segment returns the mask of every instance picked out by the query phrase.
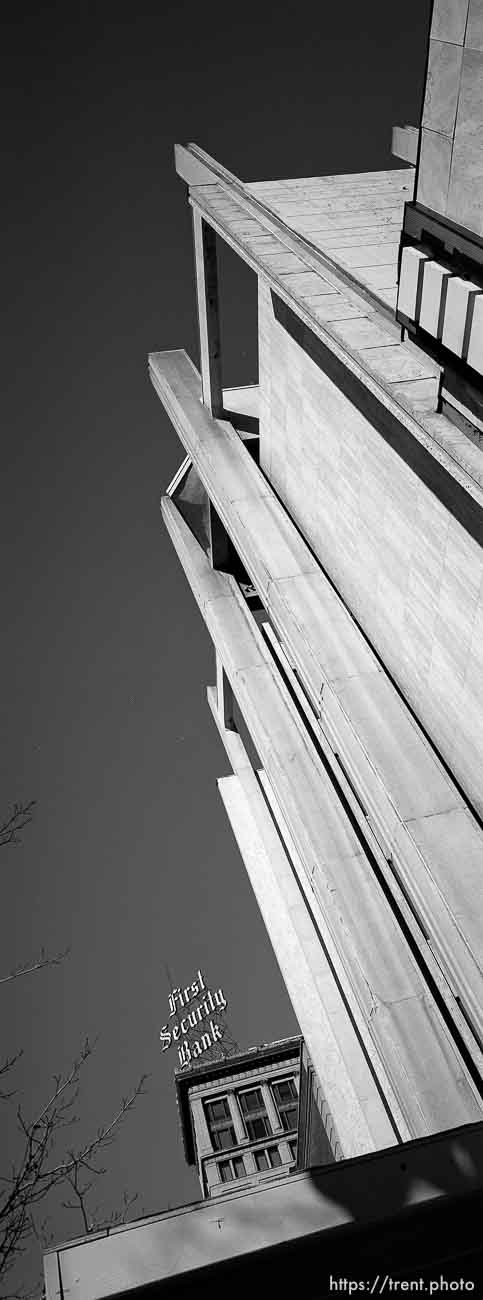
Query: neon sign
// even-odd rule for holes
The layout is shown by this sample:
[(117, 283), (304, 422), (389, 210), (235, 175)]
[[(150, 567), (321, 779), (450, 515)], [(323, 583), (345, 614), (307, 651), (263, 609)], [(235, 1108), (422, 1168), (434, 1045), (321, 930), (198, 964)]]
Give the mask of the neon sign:
[[(227, 1006), (227, 1001), (221, 988), (213, 992), (207, 988), (202, 973), (198, 970), (196, 978), (184, 988), (174, 987), (168, 997), (171, 1018), (178, 1017), (172, 1024), (167, 1023), (162, 1026), (159, 1035), (163, 1052), (168, 1050), (172, 1044), (176, 1043), (181, 1067), (186, 1068), (190, 1063), (223, 1039), (223, 1028), (214, 1017), (219, 1013), (223, 1013)], [(194, 1032), (199, 1030), (200, 1024), (204, 1028), (198, 1037), (194, 1037)]]

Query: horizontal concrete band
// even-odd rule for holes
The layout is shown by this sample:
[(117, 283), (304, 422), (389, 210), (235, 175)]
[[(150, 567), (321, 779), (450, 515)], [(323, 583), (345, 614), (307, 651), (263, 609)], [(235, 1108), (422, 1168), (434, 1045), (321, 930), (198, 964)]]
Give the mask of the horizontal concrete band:
[(150, 363), (152, 380), (274, 624), (306, 690), (334, 752), (340, 756), (387, 857), (393, 859), (399, 877), (430, 940), (454, 993), (460, 997), (470, 1019), (483, 1031), (481, 966), (478, 957), (482, 939), (474, 915), (474, 899), (478, 895), (483, 851), (483, 837), (464, 802), (345, 608), (231, 426), (213, 419), (199, 401), (199, 376), (184, 353), (175, 352), (153, 356)]
[(46, 1300), (58, 1300), (63, 1295), (72, 1300), (105, 1300), (181, 1274), (297, 1239), (321, 1234), (321, 1248), (324, 1233), (354, 1225), (384, 1224), (388, 1217), (388, 1207), (399, 1213), (418, 1207), (442, 1206), (447, 1200), (456, 1207), (481, 1186), (483, 1132), (479, 1125), (405, 1146), (403, 1162), (400, 1148), (286, 1178), (225, 1196), (219, 1215), (212, 1200), (183, 1207), (78, 1240), (45, 1255)]
[(163, 499), (163, 512), (170, 534), (249, 731), (303, 865), (304, 875), (317, 894), (327, 927), (359, 1009), (359, 1015), (373, 1043), (410, 1136), (419, 1136), (478, 1118), (482, 1113), (474, 1088), (371, 865), (329, 777), (311, 742), (262, 636), (241, 595), (234, 578), (215, 571), (170, 499)]

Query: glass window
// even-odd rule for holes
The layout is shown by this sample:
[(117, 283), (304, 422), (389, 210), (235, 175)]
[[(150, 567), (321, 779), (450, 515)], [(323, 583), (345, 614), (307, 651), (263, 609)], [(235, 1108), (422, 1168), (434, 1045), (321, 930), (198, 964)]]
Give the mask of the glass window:
[(291, 1158), (295, 1162), (297, 1158), (297, 1141), (289, 1141), (288, 1144), (289, 1149)]
[(218, 1162), (218, 1168), (221, 1182), (227, 1183), (239, 1178), (246, 1177), (246, 1172), (243, 1157), (235, 1157), (231, 1159)]
[(297, 1128), (298, 1118), (298, 1102), (297, 1093), (293, 1077), (288, 1079), (275, 1082), (271, 1085), (273, 1095), (277, 1108), (281, 1125), (286, 1132)]
[(236, 1134), (231, 1118), (231, 1114), (227, 1097), (222, 1097), (205, 1103), (205, 1112), (209, 1131), (214, 1150), (229, 1149), (236, 1144)]
[(260, 1149), (254, 1152), (255, 1161), (257, 1170), (261, 1171), (281, 1166), (282, 1162), (278, 1147), (274, 1146), (266, 1149)]
[(278, 1100), (282, 1103), (289, 1102), (296, 1098), (296, 1093), (294, 1081), (293, 1079), (285, 1079), (274, 1084), (274, 1088), (276, 1092)]
[(282, 1162), (280, 1154), (278, 1147), (273, 1147), (268, 1149), (268, 1154), (270, 1162), (271, 1168), (281, 1166)]
[(266, 1136), (271, 1136), (272, 1131), (264, 1103), (261, 1088), (256, 1088), (239, 1094), (239, 1101), (248, 1137), (253, 1141)]
[(231, 1117), (227, 1098), (221, 1098), (208, 1103), (207, 1105), (211, 1119), (215, 1122), (226, 1118), (230, 1119)]
[(256, 1167), (258, 1171), (261, 1171), (269, 1169), (268, 1156), (266, 1150), (259, 1150), (254, 1152)]
[(243, 1112), (246, 1114), (250, 1114), (264, 1108), (263, 1096), (260, 1088), (256, 1088), (249, 1091), (243, 1092), (240, 1096), (240, 1100)]

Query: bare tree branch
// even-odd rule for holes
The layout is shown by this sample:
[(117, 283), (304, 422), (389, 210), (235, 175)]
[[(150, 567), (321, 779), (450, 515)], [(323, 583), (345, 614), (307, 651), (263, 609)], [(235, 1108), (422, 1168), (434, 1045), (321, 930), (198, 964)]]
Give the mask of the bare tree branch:
[(0, 827), (0, 848), (12, 843), (19, 843), (19, 834), (32, 819), (36, 803), (35, 799), (27, 802), (14, 803), (12, 811), (10, 815)]
[[(23, 1050), (21, 1049), (11, 1057), (6, 1057), (2, 1064), (0, 1066), (0, 1078), (1, 1078), (12, 1070), (23, 1054)], [(0, 1088), (0, 1101), (9, 1101), (15, 1094), (16, 1090), (14, 1090), (7, 1092)]]
[[(66, 1075), (56, 1075), (50, 1096), (35, 1118), (27, 1120), (20, 1106), (17, 1111), (17, 1122), (23, 1145), (21, 1157), (9, 1175), (1, 1178), (4, 1188), (0, 1193), (0, 1279), (4, 1276), (18, 1261), (34, 1231), (32, 1212), (54, 1188), (64, 1184), (70, 1189), (71, 1198), (62, 1204), (71, 1210), (76, 1205), (80, 1212), (85, 1232), (93, 1231), (99, 1220), (99, 1213), (89, 1211), (87, 1199), (97, 1179), (107, 1171), (98, 1163), (100, 1154), (114, 1139), (123, 1120), (144, 1090), (146, 1076), (142, 1077), (129, 1096), (123, 1098), (117, 1111), (109, 1122), (99, 1128), (93, 1138), (76, 1149), (70, 1149), (60, 1161), (51, 1160), (56, 1143), (64, 1130), (78, 1121), (73, 1109), (78, 1096), (79, 1074), (93, 1049), (87, 1039), (81, 1052)], [(115, 1222), (123, 1222), (122, 1215), (136, 1199), (125, 1197), (124, 1208), (114, 1214)]]
[[(73, 1148), (71, 1132), (80, 1119), (76, 1111), (82, 1070), (93, 1050), (93, 1045), (86, 1039), (78, 1055), (67, 1072), (55, 1075), (47, 1099), (33, 1118), (26, 1115), (21, 1105), (17, 1106), (16, 1117), (19, 1140), (19, 1155), (9, 1172), (0, 1174), (0, 1285), (11, 1278), (12, 1290), (2, 1291), (0, 1300), (39, 1300), (43, 1294), (42, 1282), (33, 1288), (17, 1285), (18, 1268), (33, 1240), (41, 1241), (45, 1249), (45, 1231), (36, 1225), (37, 1209), (55, 1189), (65, 1188), (66, 1198), (62, 1203), (65, 1209), (78, 1210), (85, 1233), (94, 1231), (102, 1222), (100, 1209), (91, 1205), (93, 1189), (106, 1171), (100, 1160), (101, 1155), (114, 1140), (124, 1119), (144, 1091), (146, 1076), (142, 1077), (129, 1095), (123, 1098), (114, 1116), (87, 1141)], [(35, 801), (14, 804), (12, 812), (0, 828), (0, 848), (19, 841), (20, 833), (32, 819)], [(70, 950), (50, 955), (42, 948), (37, 958), (20, 965), (0, 979), (0, 984), (7, 984), (20, 977), (63, 962)], [(125, 1192), (121, 1207), (111, 1213), (108, 1224), (123, 1223), (137, 1198)], [(0, 1063), (0, 1081), (8, 1077), (22, 1055), (21, 1050)], [(0, 1101), (11, 1102), (16, 1092), (0, 1090)]]
[(29, 962), (23, 963), (10, 972), (6, 975), (0, 977), (0, 985), (13, 981), (23, 975), (29, 974), (39, 970), (47, 966), (55, 966), (60, 964), (66, 959), (70, 952), (69, 947), (60, 953), (51, 955), (47, 954), (44, 948), (41, 948), (38, 957)]

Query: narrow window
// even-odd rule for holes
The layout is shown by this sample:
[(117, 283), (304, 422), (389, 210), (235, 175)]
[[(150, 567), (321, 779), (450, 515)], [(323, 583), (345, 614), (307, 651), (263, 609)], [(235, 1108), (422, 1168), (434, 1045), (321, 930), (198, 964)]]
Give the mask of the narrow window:
[(282, 1165), (282, 1159), (278, 1147), (274, 1146), (264, 1149), (259, 1149), (254, 1152), (255, 1163), (258, 1171), (263, 1171), (272, 1168), (278, 1167)]
[(270, 1165), (272, 1168), (281, 1166), (282, 1162), (280, 1154), (278, 1147), (270, 1147), (267, 1152), (269, 1159)]
[(269, 1169), (268, 1155), (265, 1150), (259, 1150), (254, 1152), (256, 1167), (258, 1171), (263, 1171)]
[(253, 1141), (271, 1135), (272, 1131), (264, 1103), (261, 1088), (256, 1088), (239, 1094), (240, 1107), (243, 1116), (248, 1137)]
[(233, 1157), (233, 1158), (218, 1162), (218, 1167), (221, 1183), (227, 1183), (246, 1176), (246, 1171), (244, 1161), (242, 1157)]
[(272, 1083), (272, 1092), (279, 1116), (280, 1122), (285, 1132), (297, 1128), (298, 1118), (298, 1101), (294, 1078), (292, 1078)]
[(236, 1135), (232, 1120), (228, 1100), (225, 1096), (204, 1104), (208, 1127), (214, 1150), (224, 1150), (236, 1145)]

